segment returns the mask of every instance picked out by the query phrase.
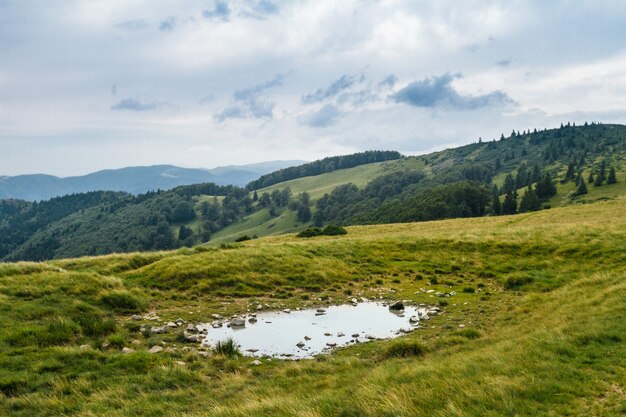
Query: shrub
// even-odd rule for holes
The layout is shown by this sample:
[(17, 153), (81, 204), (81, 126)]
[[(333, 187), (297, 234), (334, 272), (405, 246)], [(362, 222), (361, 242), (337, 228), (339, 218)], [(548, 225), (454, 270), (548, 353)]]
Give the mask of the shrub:
[(229, 357), (233, 357), (240, 356), (241, 354), (238, 344), (231, 338), (227, 338), (227, 339), (223, 341), (219, 341), (214, 345), (213, 351), (217, 354), (223, 355)]
[(527, 284), (531, 284), (534, 280), (532, 277), (528, 276), (511, 276), (506, 279), (504, 284), (505, 288), (510, 289), (517, 289)]
[(383, 355), (386, 358), (403, 358), (408, 357), (423, 356), (426, 351), (425, 346), (419, 342), (415, 341), (403, 340), (395, 341), (384, 350)]
[(251, 237), (247, 235), (244, 235), (237, 238), (236, 238), (235, 242), (241, 242), (253, 239)]
[(319, 228), (315, 227), (311, 227), (297, 234), (297, 237), (304, 238), (319, 236), (322, 234), (322, 230)]
[(105, 306), (117, 312), (124, 313), (138, 312), (145, 308), (145, 303), (141, 301), (134, 295), (126, 291), (112, 291), (103, 293), (100, 297), (100, 302)]
[(465, 293), (475, 293), (475, 289), (472, 287), (466, 287), (464, 288), (463, 288), (462, 292)]
[(448, 306), (449, 302), (448, 301), (444, 299), (440, 299), (438, 302), (439, 306), (443, 307)]
[(347, 234), (347, 230), (345, 228), (338, 226), (332, 225), (328, 225), (323, 229), (322, 234), (325, 235), (330, 235), (328, 236), (337, 235), (343, 235)]

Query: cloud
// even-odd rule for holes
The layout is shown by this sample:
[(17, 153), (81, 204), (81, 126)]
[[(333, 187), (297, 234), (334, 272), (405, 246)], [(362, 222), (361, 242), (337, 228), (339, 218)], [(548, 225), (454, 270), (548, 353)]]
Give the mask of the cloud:
[(320, 88), (315, 92), (301, 97), (301, 102), (304, 104), (311, 104), (323, 101), (329, 98), (333, 97), (349, 88), (357, 82), (357, 76), (345, 74), (325, 88)]
[(379, 86), (383, 86), (392, 87), (397, 83), (398, 79), (394, 74), (391, 74), (386, 77), (386, 78), (379, 82)]
[(150, 26), (145, 20), (141, 19), (137, 19), (135, 20), (129, 20), (121, 22), (115, 25), (116, 28), (128, 31), (137, 31), (146, 29)]
[(174, 28), (176, 24), (176, 18), (174, 17), (170, 17), (160, 22), (158, 29), (161, 31), (172, 31)]
[(237, 104), (226, 108), (216, 115), (216, 120), (222, 122), (231, 118), (272, 118), (275, 104), (266, 100), (261, 96), (264, 92), (273, 88), (281, 85), (286, 76), (285, 74), (277, 74), (274, 78), (264, 83), (246, 89), (235, 91), (232, 96)]
[(507, 67), (511, 65), (512, 59), (510, 58), (506, 59), (503, 59), (496, 62), (496, 65), (503, 67)]
[(125, 98), (127, 99), (123, 99), (115, 105), (111, 106), (111, 110), (122, 110), (141, 111), (145, 111), (154, 110), (164, 105), (161, 103), (143, 103), (135, 99), (129, 98)]
[(318, 128), (322, 128), (327, 127), (331, 125), (339, 118), (341, 114), (338, 108), (331, 104), (325, 104), (322, 108), (315, 112), (305, 119), (305, 124), (311, 127)]
[(266, 0), (262, 0), (256, 5), (255, 10), (256, 11), (263, 14), (274, 14), (278, 13), (279, 9), (279, 7), (274, 3), (270, 1)]
[(227, 2), (222, 0), (215, 0), (215, 5), (214, 9), (210, 10), (204, 10), (202, 13), (203, 17), (208, 18), (206, 19), (217, 18), (225, 21), (229, 20), (231, 12)]
[(452, 75), (448, 73), (440, 76), (429, 77), (422, 80), (413, 82), (401, 89), (396, 93), (389, 97), (399, 103), (403, 103), (418, 107), (449, 107), (461, 110), (470, 110), (492, 105), (500, 105), (514, 103), (507, 94), (501, 91), (494, 91), (484, 95), (473, 96), (469, 95), (461, 95), (453, 88), (451, 84), (454, 79), (462, 76), (459, 74)]

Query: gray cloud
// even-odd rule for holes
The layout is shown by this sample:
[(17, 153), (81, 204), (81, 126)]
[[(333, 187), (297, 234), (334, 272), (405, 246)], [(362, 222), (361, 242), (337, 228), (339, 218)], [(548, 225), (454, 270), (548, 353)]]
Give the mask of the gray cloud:
[(225, 21), (229, 20), (231, 12), (230, 8), (227, 2), (222, 0), (215, 0), (215, 7), (211, 10), (204, 10), (202, 13), (203, 17), (210, 19), (213, 18), (217, 18)]
[(510, 58), (506, 59), (503, 59), (496, 62), (496, 65), (503, 67), (507, 67), (511, 65), (512, 59)]
[(460, 74), (452, 75), (448, 73), (443, 75), (426, 78), (422, 80), (413, 82), (401, 89), (396, 93), (389, 97), (399, 103), (403, 103), (418, 107), (448, 107), (463, 110), (469, 110), (492, 105), (500, 105), (514, 103), (507, 94), (501, 91), (494, 91), (484, 95), (474, 96), (460, 94), (450, 85), (454, 78), (460, 77)]
[(331, 104), (325, 104), (322, 108), (315, 112), (305, 119), (305, 124), (311, 127), (317, 128), (321, 128), (330, 126), (339, 118), (341, 114), (338, 108)]
[(226, 108), (216, 115), (216, 120), (221, 122), (231, 118), (272, 118), (275, 104), (266, 100), (261, 96), (264, 92), (273, 88), (281, 85), (286, 76), (285, 74), (277, 74), (274, 78), (264, 83), (246, 89), (235, 91), (232, 96), (237, 104)]
[(379, 86), (383, 86), (392, 87), (397, 83), (398, 79), (394, 74), (391, 74), (386, 77), (386, 78), (379, 82)]
[(162, 21), (159, 25), (158, 29), (161, 31), (172, 31), (174, 28), (176, 24), (176, 18), (172, 16)]
[[(351, 75), (345, 74), (325, 88), (320, 88), (314, 92), (301, 97), (301, 102), (304, 104), (311, 104), (323, 101), (336, 95), (346, 90), (356, 83), (358, 79), (356, 75)], [(361, 75), (361, 80), (364, 78)]]
[(161, 103), (143, 103), (135, 99), (129, 98), (119, 100), (121, 101), (111, 107), (111, 110), (121, 110), (142, 111), (146, 111), (158, 109), (164, 105)]

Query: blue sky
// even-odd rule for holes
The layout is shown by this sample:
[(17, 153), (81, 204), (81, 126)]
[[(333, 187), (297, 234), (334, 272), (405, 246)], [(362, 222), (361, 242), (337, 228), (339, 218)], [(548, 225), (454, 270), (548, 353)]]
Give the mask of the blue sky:
[(370, 149), (391, 149), (413, 154), (499, 137), (501, 132), (557, 126), (566, 121), (626, 123), (626, 3), (619, 1), (403, 1), (399, 0), (321, 1), (228, 0), (180, 1), (139, 0), (71, 1), (0, 0), (0, 176), (40, 172), (65, 176), (124, 166), (168, 163), (190, 167), (210, 167), (278, 159), (312, 159)]

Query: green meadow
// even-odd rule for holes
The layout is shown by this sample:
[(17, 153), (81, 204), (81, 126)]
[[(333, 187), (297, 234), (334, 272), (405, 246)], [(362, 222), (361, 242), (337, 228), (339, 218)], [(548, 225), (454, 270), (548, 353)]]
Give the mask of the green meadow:
[[(165, 416), (174, 415), (197, 416), (517, 416), (532, 415), (617, 416), (626, 414), (626, 211), (626, 198), (620, 197), (607, 201), (572, 205), (518, 215), (414, 223), (348, 227), (348, 235), (303, 239), (291, 234), (214, 247), (60, 260), (37, 263), (0, 263), (0, 415), (23, 416)], [(438, 305), (443, 311), (410, 334), (394, 340), (364, 343), (303, 361), (261, 360), (261, 366), (250, 365), (252, 358), (215, 352), (185, 341), (177, 331), (156, 335), (140, 328), (180, 318), (190, 323), (211, 322), (211, 314), (239, 314), (262, 302), (278, 309), (343, 303), (356, 296)], [(455, 297), (441, 298), (420, 289), (457, 293)], [(159, 320), (131, 320), (132, 314), (159, 316)], [(165, 349), (155, 355), (147, 351), (157, 345)]]

